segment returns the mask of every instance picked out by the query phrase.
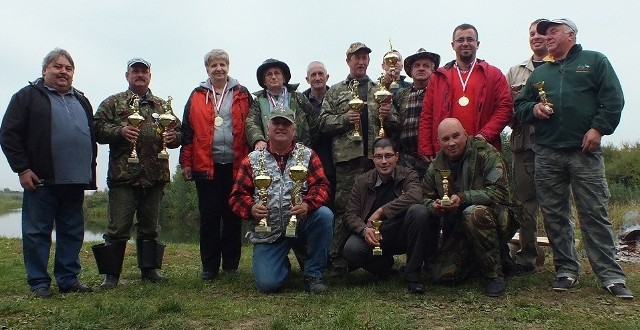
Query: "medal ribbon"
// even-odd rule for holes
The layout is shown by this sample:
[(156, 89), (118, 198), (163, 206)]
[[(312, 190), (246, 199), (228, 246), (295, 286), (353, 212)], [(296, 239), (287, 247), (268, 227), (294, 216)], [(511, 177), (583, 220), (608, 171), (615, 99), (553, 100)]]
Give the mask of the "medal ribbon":
[(468, 81), (471, 75), (473, 70), (476, 63), (476, 62), (475, 58), (474, 61), (473, 61), (468, 74), (465, 80), (463, 81), (461, 73), (456, 61), (456, 63), (455, 66), (462, 86), (463, 96), (467, 95), (465, 93), (465, 92)]
[(213, 97), (215, 106), (216, 116), (220, 115), (221, 108), (223, 101), (226, 96), (228, 92), (227, 87), (228, 82), (226, 82), (221, 96), (219, 100), (218, 99), (216, 95), (216, 91), (214, 86), (212, 84), (213, 93)]
[(283, 90), (279, 96), (279, 102), (276, 103), (276, 101), (267, 90), (267, 95), (272, 105), (272, 110), (278, 107), (278, 106), (283, 107), (287, 97), (287, 92), (286, 88), (283, 88)]

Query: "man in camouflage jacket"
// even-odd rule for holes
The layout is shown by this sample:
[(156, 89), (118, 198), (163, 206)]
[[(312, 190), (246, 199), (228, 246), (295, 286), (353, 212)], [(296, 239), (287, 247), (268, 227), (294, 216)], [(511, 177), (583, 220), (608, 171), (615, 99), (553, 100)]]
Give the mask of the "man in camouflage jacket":
[[(423, 182), (424, 204), (430, 214), (429, 221), (440, 226), (432, 226), (431, 239), (437, 241), (442, 228), (442, 244), (436, 256), (427, 256), (434, 281), (461, 281), (478, 269), (485, 280), (485, 291), (488, 296), (499, 296), (505, 293), (506, 287), (502, 272), (502, 259), (508, 257), (504, 248), (518, 226), (518, 220), (515, 216), (519, 210), (513, 202), (505, 166), (500, 154), (493, 146), (475, 137), (468, 137), (459, 121), (454, 118), (447, 118), (438, 127), (438, 137), (441, 149), (428, 169)], [(446, 205), (443, 181), (444, 176), (448, 176), (448, 187), (446, 195), (450, 196), (450, 205)]]
[[(142, 271), (142, 279), (154, 282), (167, 280), (157, 270), (161, 265), (163, 245), (156, 241), (159, 210), (165, 184), (170, 182), (168, 159), (162, 159), (157, 156), (163, 148), (163, 135), (168, 148), (177, 148), (181, 143), (180, 122), (176, 117), (174, 124), (163, 133), (158, 124), (159, 116), (170, 110), (170, 104), (153, 95), (148, 87), (151, 76), (149, 63), (142, 59), (136, 58), (128, 62), (126, 77), (129, 84), (129, 90), (110, 96), (101, 103), (95, 115), (97, 142), (103, 144), (109, 144), (110, 151), (107, 183), (109, 188), (109, 201), (108, 226), (104, 237), (106, 242), (93, 248), (100, 272), (106, 274), (102, 288), (111, 288), (117, 285), (122, 265), (126, 243), (131, 237), (130, 231), (136, 214), (136, 240), (138, 252), (138, 264)], [(144, 119), (137, 128), (129, 123), (128, 118), (136, 109)], [(137, 152), (138, 162), (129, 161), (134, 145)], [(137, 109), (133, 100), (136, 95), (140, 101)], [(105, 265), (117, 265), (111, 269)]]

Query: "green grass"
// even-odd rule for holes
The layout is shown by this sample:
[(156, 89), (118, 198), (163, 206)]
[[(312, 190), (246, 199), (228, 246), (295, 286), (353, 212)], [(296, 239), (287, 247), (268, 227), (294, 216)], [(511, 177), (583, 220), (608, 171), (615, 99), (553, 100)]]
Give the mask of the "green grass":
[[(61, 294), (55, 290), (51, 299), (37, 299), (32, 297), (26, 284), (19, 239), (0, 239), (0, 329), (279, 329), (398, 329), (449, 328), (472, 329), (632, 329), (640, 327), (640, 303), (612, 298), (601, 289), (585, 260), (580, 285), (569, 293), (557, 294), (549, 289), (554, 276), (549, 261), (544, 269), (534, 275), (510, 279), (507, 296), (497, 299), (485, 297), (478, 281), (473, 280), (457, 286), (427, 285), (428, 292), (422, 296), (409, 295), (399, 275), (384, 283), (374, 283), (368, 274), (359, 270), (340, 280), (328, 279), (332, 291), (324, 296), (305, 293), (301, 274), (295, 265), (288, 285), (282, 293), (266, 295), (256, 291), (251, 272), (251, 246), (244, 246), (239, 273), (223, 274), (215, 281), (205, 282), (199, 279), (200, 265), (198, 246), (194, 244), (172, 244), (167, 246), (163, 272), (171, 278), (167, 284), (142, 283), (139, 279), (139, 271), (136, 266), (134, 245), (129, 243), (121, 283), (116, 289), (108, 291), (97, 290), (90, 294)], [(91, 251), (91, 243), (86, 243), (80, 255), (83, 266), (82, 280), (97, 289), (102, 279), (97, 271)], [(640, 290), (640, 265), (624, 264), (631, 289)]]

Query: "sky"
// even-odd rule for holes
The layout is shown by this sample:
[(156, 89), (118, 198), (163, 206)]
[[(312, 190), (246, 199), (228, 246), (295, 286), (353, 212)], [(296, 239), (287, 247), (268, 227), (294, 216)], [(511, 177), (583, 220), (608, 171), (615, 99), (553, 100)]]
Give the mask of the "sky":
[[(626, 103), (621, 122), (614, 134), (603, 138), (604, 143), (618, 144), (639, 141), (637, 126), (640, 121), (637, 71), (626, 68), (637, 68), (639, 47), (625, 32), (634, 31), (629, 25), (640, 10), (640, 1), (609, 0), (605, 3), (593, 0), (543, 2), (534, 7), (532, 2), (491, 0), (477, 1), (372, 0), (364, 1), (334, 0), (314, 1), (289, 0), (199, 1), (139, 0), (82, 1), (2, 0), (3, 17), (0, 21), (0, 117), (4, 115), (11, 96), (30, 81), (40, 77), (43, 57), (55, 47), (65, 48), (72, 55), (76, 67), (73, 86), (86, 94), (95, 109), (108, 96), (128, 89), (125, 78), (126, 62), (131, 58), (142, 57), (151, 63), (152, 80), (150, 87), (154, 94), (165, 99), (171, 94), (175, 115), (181, 119), (184, 105), (192, 89), (207, 78), (204, 66), (204, 56), (210, 49), (221, 48), (230, 54), (230, 74), (253, 93), (259, 89), (255, 73), (258, 66), (269, 57), (285, 61), (291, 67), (292, 83), (300, 83), (299, 92), (308, 88), (305, 78), (307, 64), (316, 60), (324, 62), (330, 76), (329, 85), (346, 78), (348, 71), (344, 53), (352, 42), (361, 41), (373, 50), (368, 71), (369, 77), (376, 78), (381, 74), (380, 64), (390, 38), (394, 48), (407, 57), (421, 47), (441, 55), (443, 64), (456, 58), (450, 44), (453, 30), (458, 24), (471, 23), (478, 29), (480, 44), (477, 56), (504, 71), (529, 57), (528, 30), (530, 22), (538, 18), (570, 18), (578, 27), (577, 41), (585, 48), (602, 52), (609, 58), (620, 79), (625, 95)], [(4, 156), (0, 160), (0, 189), (21, 190), (17, 175), (11, 171)], [(105, 190), (109, 146), (100, 146), (98, 161), (98, 190)], [(172, 174), (178, 161), (179, 148), (169, 151)]]

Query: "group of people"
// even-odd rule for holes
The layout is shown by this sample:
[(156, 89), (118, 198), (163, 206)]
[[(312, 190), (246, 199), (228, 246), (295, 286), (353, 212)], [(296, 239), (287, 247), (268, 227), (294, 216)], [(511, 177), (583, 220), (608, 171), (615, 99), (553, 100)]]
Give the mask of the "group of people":
[[(253, 245), (252, 269), (258, 291), (275, 293), (285, 286), (292, 266), (287, 254), (293, 250), (302, 271), (306, 290), (317, 293), (328, 291), (322, 274), (339, 277), (361, 267), (382, 281), (394, 273), (394, 255), (406, 255), (404, 278), (409, 293), (425, 293), (424, 276), (434, 282), (457, 282), (477, 275), (483, 278), (484, 293), (495, 298), (506, 293), (505, 276), (534, 273), (538, 257), (536, 213), (541, 210), (557, 273), (552, 289), (563, 292), (578, 284), (580, 265), (575, 248), (569, 196), (573, 195), (589, 262), (603, 287), (616, 297), (633, 299), (620, 265), (614, 260), (614, 240), (607, 210), (609, 193), (605, 179), (600, 137), (615, 132), (624, 103), (622, 88), (607, 58), (598, 52), (584, 50), (576, 43), (577, 27), (570, 19), (538, 20), (531, 23), (528, 35), (533, 56), (504, 73), (475, 56), (480, 43), (477, 28), (467, 23), (454, 28), (451, 44), (457, 58), (440, 67), (440, 55), (422, 49), (404, 59), (396, 49), (386, 53), (398, 60), (395, 66), (382, 59), (383, 77), (376, 81), (367, 75), (371, 49), (361, 42), (352, 43), (346, 51), (347, 77), (329, 88), (329, 76), (322, 62), (313, 61), (307, 68), (308, 91), (299, 93), (286, 63), (271, 57), (259, 66), (255, 75), (262, 90), (252, 94), (229, 74), (230, 58), (224, 50), (214, 49), (205, 55), (204, 64), (208, 78), (194, 89), (185, 106), (182, 121), (172, 115), (171, 101), (155, 97), (150, 91), (151, 63), (136, 57), (127, 63), (128, 90), (106, 98), (94, 113), (84, 94), (72, 86), (74, 64), (69, 52), (56, 48), (43, 59), (42, 77), (13, 95), (0, 128), (0, 145), (24, 189), (23, 212), (23, 251), (28, 284), (37, 297), (52, 296), (47, 266), (53, 225), (58, 229), (54, 273), (60, 292), (92, 292), (91, 288), (79, 281), (80, 264), (78, 256), (83, 238), (82, 206), (85, 189), (96, 189), (96, 144), (110, 145), (107, 181), (109, 189), (108, 224), (103, 243), (92, 247), (100, 273), (105, 275), (101, 289), (117, 287), (128, 241), (134, 224), (138, 263), (143, 281), (162, 282), (168, 278), (160, 272), (165, 245), (158, 241), (157, 226), (160, 200), (170, 175), (165, 148), (179, 148), (183, 179), (195, 181), (200, 217), (201, 279), (214, 280), (222, 272), (237, 272), (241, 253), (241, 219), (252, 223), (248, 236)], [(508, 125), (512, 126), (513, 184), (501, 151), (501, 131)], [(507, 243), (519, 228), (521, 247), (512, 258)], [(399, 74), (403, 67), (412, 84)]]

